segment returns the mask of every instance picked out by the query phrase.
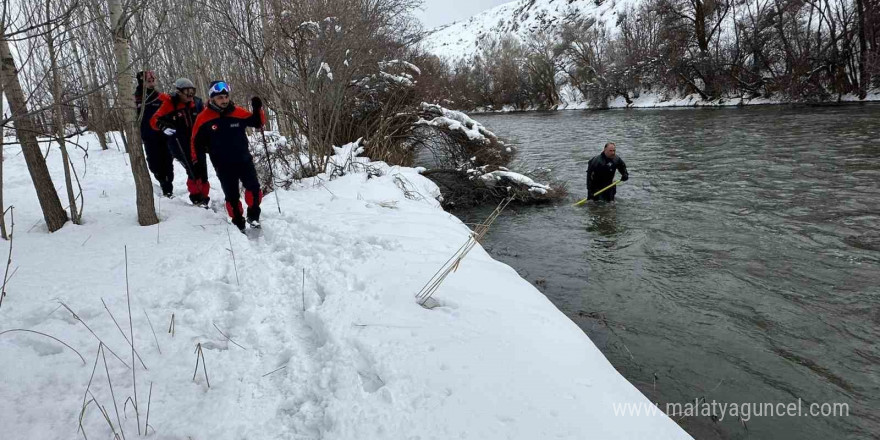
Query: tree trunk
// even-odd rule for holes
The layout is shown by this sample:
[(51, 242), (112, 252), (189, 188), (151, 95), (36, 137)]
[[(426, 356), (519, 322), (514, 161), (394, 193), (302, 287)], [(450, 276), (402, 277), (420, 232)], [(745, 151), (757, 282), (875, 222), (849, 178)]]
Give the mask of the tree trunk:
[(857, 5), (858, 19), (859, 59), (859, 80), (858, 95), (860, 100), (864, 100), (867, 95), (867, 90), (870, 86), (870, 72), (868, 68), (868, 53), (866, 33), (865, 0), (856, 0)]
[(695, 33), (700, 51), (703, 55), (707, 55), (709, 43), (707, 36), (705, 18), (705, 4), (700, 0), (695, 0), (694, 3), (695, 10), (694, 15)]
[[(4, 134), (5, 128), (0, 124), (0, 238), (7, 240), (8, 238), (5, 221), (5, 206), (3, 202), (3, 156)], [(4, 81), (0, 80), (0, 116), (4, 115), (4, 109), (2, 97), (4, 92)]]
[[(194, 70), (195, 76), (194, 80), (197, 87), (197, 95), (205, 94), (205, 103), (208, 99), (207, 93), (209, 81), (205, 69), (207, 65), (203, 51), (203, 44), (196, 42), (194, 52), (196, 63), (196, 67)], [(186, 2), (187, 7), (186, 14), (189, 29), (194, 30), (198, 36), (203, 25), (198, 21), (195, 9), (195, 2)]]
[[(62, 156), (64, 175), (69, 204), (70, 218), (74, 224), (81, 224), (81, 220), (78, 212), (71, 176), (71, 167), (65, 141), (65, 129), (64, 112), (61, 104), (62, 100), (62, 88), (61, 79), (58, 71), (57, 52), (51, 24), (47, 24), (47, 30), (45, 35), (52, 74), (53, 90), (54, 99), (55, 103), (53, 111), (54, 115), (54, 125), (58, 143)], [(51, 17), (50, 4), (50, 0), (46, 0), (46, 17)]]
[[(103, 94), (99, 91), (86, 97), (88, 119), (85, 121), (85, 125), (96, 133), (102, 150), (107, 150), (106, 133), (104, 118)], [(83, 59), (79, 53), (79, 42), (75, 37), (71, 41), (71, 46), (73, 54), (73, 58), (76, 62), (77, 70), (80, 77), (80, 81), (85, 81), (87, 77), (83, 65)], [(95, 69), (89, 69), (91, 87), (97, 87), (97, 80), (95, 74)]]
[(123, 119), (123, 125), (127, 141), (126, 146), (135, 183), (138, 221), (141, 226), (148, 226), (158, 223), (153, 197), (152, 185), (141, 145), (141, 140), (136, 117), (133, 99), (132, 80), (128, 37), (126, 32), (122, 5), (120, 0), (109, 0), (110, 12), (114, 44), (114, 52), (117, 70), (118, 95), (116, 101), (116, 106), (121, 107)]
[(28, 115), (25, 97), (18, 79), (16, 66), (7, 40), (0, 40), (0, 57), (2, 64), (0, 79), (4, 85), (4, 90), (10, 105), (17, 137), (20, 143), (27, 166), (36, 190), (38, 199), (49, 231), (53, 232), (61, 228), (68, 219), (67, 215), (62, 207), (36, 138), (37, 131), (32, 116)]

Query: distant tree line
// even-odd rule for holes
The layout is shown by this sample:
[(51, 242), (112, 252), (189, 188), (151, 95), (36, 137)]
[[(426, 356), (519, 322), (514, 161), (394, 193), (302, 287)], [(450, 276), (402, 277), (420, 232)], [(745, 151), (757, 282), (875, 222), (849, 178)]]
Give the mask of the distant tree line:
[(421, 64), (435, 67), (432, 93), (437, 100), (450, 99), (458, 109), (551, 108), (559, 104), (562, 90), (575, 91), (576, 98), (602, 109), (611, 99), (630, 101), (646, 90), (672, 97), (696, 94), (705, 100), (764, 97), (777, 100), (803, 102), (835, 100), (847, 93), (863, 99), (871, 89), (880, 86), (880, 0), (647, 0), (620, 13), (615, 23), (600, 23), (582, 18), (557, 27), (554, 34), (545, 34), (523, 41), (508, 35), (484, 45), (479, 53), (446, 66), (442, 61)]

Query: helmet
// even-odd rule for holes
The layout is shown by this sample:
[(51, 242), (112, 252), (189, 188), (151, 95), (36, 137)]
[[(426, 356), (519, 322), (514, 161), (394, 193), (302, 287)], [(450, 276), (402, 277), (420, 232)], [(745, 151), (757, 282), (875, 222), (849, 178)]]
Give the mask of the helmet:
[(208, 92), (209, 98), (213, 98), (213, 97), (218, 95), (223, 94), (229, 95), (230, 91), (230, 87), (226, 82), (222, 81), (213, 81), (210, 87)]
[(187, 78), (178, 78), (174, 83), (174, 87), (179, 90), (184, 89), (190, 88), (195, 89), (195, 87), (192, 81)]

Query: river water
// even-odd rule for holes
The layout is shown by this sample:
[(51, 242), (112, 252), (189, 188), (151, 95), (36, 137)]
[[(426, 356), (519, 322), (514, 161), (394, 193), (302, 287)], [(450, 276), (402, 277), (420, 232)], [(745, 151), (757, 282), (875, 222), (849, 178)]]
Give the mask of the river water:
[[(752, 416), (744, 423), (731, 416), (717, 422), (706, 416), (674, 417), (693, 437), (727, 439), (880, 438), (880, 176), (880, 105), (833, 107), (754, 107), (750, 108), (571, 111), (478, 116), (481, 123), (519, 147), (519, 169), (547, 167), (570, 186), (571, 198), (554, 205), (508, 208), (487, 235), (483, 246), (496, 258), (512, 266), (584, 330), (623, 375), (661, 408), (668, 402), (687, 403), (699, 398), (720, 403), (797, 403), (799, 398), (805, 414), (811, 403), (846, 403), (849, 416)], [(611, 140), (628, 166), (631, 179), (618, 188), (616, 203), (573, 208), (570, 204), (584, 196), (586, 162)], [(468, 223), (486, 217), (490, 209), (480, 208), (455, 213)]]

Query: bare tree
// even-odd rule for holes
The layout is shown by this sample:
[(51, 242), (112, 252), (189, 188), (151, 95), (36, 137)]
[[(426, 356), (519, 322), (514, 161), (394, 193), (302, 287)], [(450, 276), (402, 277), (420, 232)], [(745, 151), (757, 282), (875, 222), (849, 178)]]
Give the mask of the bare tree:
[(62, 207), (36, 138), (37, 128), (33, 120), (33, 115), (29, 113), (26, 100), (19, 81), (15, 61), (11, 52), (4, 26), (4, 35), (0, 44), (0, 61), (2, 65), (0, 80), (3, 84), (3, 89), (8, 99), (11, 108), (13, 121), (18, 139), (21, 145), (24, 157), (35, 188), (40, 205), (49, 231), (53, 232), (61, 228), (68, 219), (67, 214)]
[[(54, 125), (57, 142), (61, 151), (65, 181), (68, 197), (70, 217), (74, 224), (81, 224), (81, 218), (78, 212), (76, 198), (71, 177), (71, 165), (66, 146), (65, 135), (65, 127), (62, 90), (63, 90), (58, 59), (58, 51), (56, 47), (56, 40), (52, 24), (47, 24), (44, 34), (51, 66), (50, 67), (52, 78), (54, 102)], [(46, 0), (45, 5), (46, 18), (51, 17), (52, 12), (51, 7), (58, 4), (58, 1)], [(59, 28), (64, 28), (64, 22)], [(70, 7), (76, 7), (75, 3)], [(64, 34), (60, 34), (62, 39)], [(69, 16), (68, 12), (65, 17)]]
[[(5, 212), (5, 205), (3, 201), (3, 162), (4, 160), (3, 149), (5, 142), (5, 127), (0, 124), (0, 212)], [(8, 238), (5, 219), (5, 215), (0, 215), (0, 238), (6, 240)], [(0, 79), (0, 117), (5, 117), (5, 111), (2, 98), (4, 91), (5, 80)], [(1, 27), (5, 28), (5, 26), (0, 26)]]
[(132, 65), (130, 61), (129, 50), (129, 41), (126, 25), (130, 18), (131, 11), (124, 10), (121, 0), (109, 0), (110, 13), (117, 73), (117, 89), (116, 106), (121, 107), (123, 118), (123, 124), (127, 140), (126, 147), (135, 184), (138, 221), (141, 226), (148, 226), (158, 223), (153, 197), (152, 185), (142, 149), (137, 117), (132, 99), (133, 93), (131, 82)]

